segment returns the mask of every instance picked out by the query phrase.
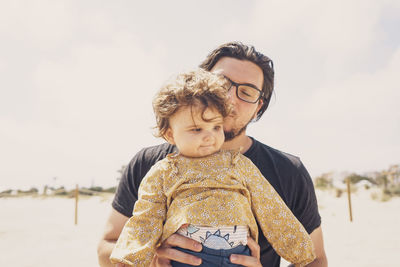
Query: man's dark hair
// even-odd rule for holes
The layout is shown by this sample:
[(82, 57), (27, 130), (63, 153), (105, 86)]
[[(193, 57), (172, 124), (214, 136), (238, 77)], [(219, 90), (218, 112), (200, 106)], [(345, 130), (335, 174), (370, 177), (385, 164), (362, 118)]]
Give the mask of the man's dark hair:
[(262, 90), (264, 94), (263, 104), (257, 114), (256, 120), (259, 120), (267, 108), (269, 104), (273, 92), (274, 86), (274, 74), (273, 63), (271, 59), (259, 52), (255, 50), (253, 46), (246, 45), (239, 42), (230, 42), (220, 46), (211, 52), (207, 57), (200, 65), (199, 67), (204, 69), (210, 71), (219, 60), (224, 57), (228, 57), (235, 58), (241, 60), (246, 60), (251, 62), (255, 64), (260, 67), (263, 73), (263, 83)]

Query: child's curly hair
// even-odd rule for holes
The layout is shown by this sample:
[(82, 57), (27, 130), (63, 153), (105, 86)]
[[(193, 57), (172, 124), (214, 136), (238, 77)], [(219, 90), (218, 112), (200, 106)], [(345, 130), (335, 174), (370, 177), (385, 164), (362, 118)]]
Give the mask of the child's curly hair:
[(166, 83), (159, 91), (153, 100), (153, 108), (156, 118), (157, 126), (155, 127), (158, 131), (155, 136), (163, 137), (170, 126), (169, 123), (169, 118), (180, 108), (184, 106), (193, 107), (191, 106), (202, 107), (202, 119), (205, 110), (208, 108), (212, 108), (218, 111), (224, 119), (230, 112), (230, 106), (227, 100), (227, 92), (229, 88), (229, 82), (223, 76), (211, 73), (201, 69), (197, 70), (180, 74), (173, 80)]

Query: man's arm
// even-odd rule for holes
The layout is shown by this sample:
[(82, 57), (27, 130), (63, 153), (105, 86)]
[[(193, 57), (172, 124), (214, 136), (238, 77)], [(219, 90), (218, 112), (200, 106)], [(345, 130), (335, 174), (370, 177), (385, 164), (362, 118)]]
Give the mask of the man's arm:
[(313, 242), (315, 250), (316, 258), (313, 262), (307, 265), (307, 266), (312, 267), (327, 267), (328, 265), (327, 257), (325, 253), (324, 247), (322, 229), (320, 225), (319, 227), (314, 230), (310, 235), (311, 238)]
[(99, 266), (104, 267), (110, 267), (114, 266), (109, 259), (110, 255), (121, 232), (126, 222), (130, 218), (123, 215), (117, 211), (113, 207), (107, 221), (104, 233), (99, 243), (97, 249)]
[[(321, 226), (317, 228), (310, 234), (310, 236), (313, 242), (315, 250), (316, 258), (313, 262), (307, 265), (309, 267), (327, 267), (328, 265), (327, 257), (325, 253), (323, 242), (322, 227), (321, 229)], [(287, 267), (295, 267), (293, 266), (295, 265), (291, 264)]]
[(313, 262), (306, 266), (320, 266), (324, 267), (328, 266), (328, 262), (326, 254), (325, 254), (321, 222), (320, 216), (318, 210), (317, 200), (313, 183), (311, 178), (308, 172), (305, 168), (303, 164), (301, 163), (296, 181), (296, 190), (294, 191), (296, 196), (293, 201), (296, 203), (293, 209), (293, 212), (299, 220), (304, 226), (308, 231), (313, 242), (316, 258)]
[[(328, 263), (324, 248), (322, 230), (321, 226), (313, 231), (310, 235), (313, 242), (315, 250), (316, 258), (313, 262), (307, 265), (307, 267), (327, 267)], [(259, 252), (260, 248), (256, 242), (249, 237), (248, 244), (252, 252), (252, 256), (236, 255), (235, 254), (235, 258), (230, 257), (233, 263), (244, 265), (242, 266), (262, 266), (259, 262)], [(296, 265), (291, 264), (287, 267), (293, 267)]]

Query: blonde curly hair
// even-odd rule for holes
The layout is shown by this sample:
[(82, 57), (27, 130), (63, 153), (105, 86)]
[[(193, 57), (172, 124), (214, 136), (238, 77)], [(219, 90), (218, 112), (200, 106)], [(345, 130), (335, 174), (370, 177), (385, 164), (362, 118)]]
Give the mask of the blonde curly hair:
[(157, 93), (153, 100), (153, 109), (155, 114), (157, 126), (155, 127), (157, 131), (155, 135), (159, 137), (163, 137), (170, 126), (169, 122), (169, 118), (178, 111), (178, 109), (185, 106), (192, 107), (202, 107), (202, 119), (205, 111), (208, 108), (212, 108), (218, 111), (221, 115), (224, 118), (228, 116), (231, 109), (227, 99), (227, 92), (229, 88), (229, 82), (223, 76), (211, 73), (201, 69), (178, 74), (175, 79), (167, 82)]

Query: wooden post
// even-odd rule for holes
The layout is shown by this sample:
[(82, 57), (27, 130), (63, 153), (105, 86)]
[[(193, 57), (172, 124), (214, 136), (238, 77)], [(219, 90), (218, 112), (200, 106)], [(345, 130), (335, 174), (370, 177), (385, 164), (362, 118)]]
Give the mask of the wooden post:
[(78, 221), (78, 204), (79, 192), (79, 188), (77, 183), (75, 191), (75, 225), (77, 225)]
[(348, 176), (347, 180), (347, 184), (348, 200), (349, 208), (350, 222), (352, 222), (352, 212), (351, 197), (351, 190), (350, 183), (350, 179)]

